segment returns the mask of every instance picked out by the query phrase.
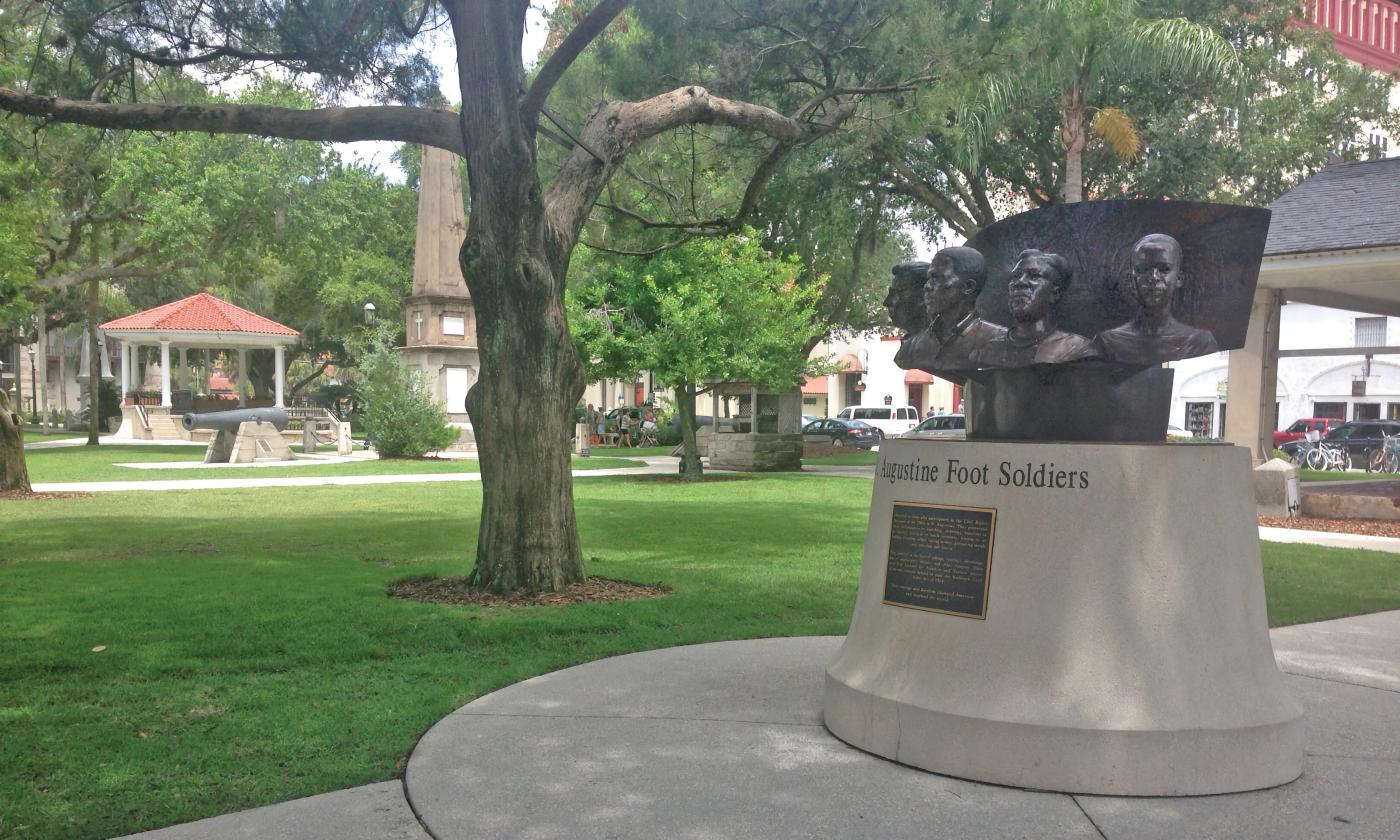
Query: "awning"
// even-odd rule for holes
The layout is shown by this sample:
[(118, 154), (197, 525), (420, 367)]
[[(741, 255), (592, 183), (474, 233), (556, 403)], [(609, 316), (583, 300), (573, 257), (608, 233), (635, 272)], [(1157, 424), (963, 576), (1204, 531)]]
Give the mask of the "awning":
[(806, 380), (801, 388), (801, 393), (806, 394), (828, 394), (828, 380), (826, 376), (819, 376)]
[(865, 370), (858, 357), (853, 354), (848, 353), (840, 357), (837, 361), (837, 368), (839, 373), (864, 373)]
[(933, 375), (924, 371), (916, 369), (910, 369), (906, 371), (904, 379), (905, 385), (917, 385), (932, 384), (934, 380)]

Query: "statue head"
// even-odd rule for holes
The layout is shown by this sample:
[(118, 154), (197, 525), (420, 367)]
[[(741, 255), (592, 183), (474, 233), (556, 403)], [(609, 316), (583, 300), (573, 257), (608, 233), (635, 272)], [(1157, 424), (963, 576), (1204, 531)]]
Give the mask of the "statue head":
[(929, 269), (927, 282), (923, 290), (924, 305), (930, 316), (945, 313), (963, 313), (970, 312), (985, 283), (985, 262), (981, 252), (969, 247), (949, 247), (941, 250), (935, 254)]
[(1037, 321), (1048, 317), (1054, 304), (1058, 301), (1073, 275), (1067, 262), (1061, 255), (1028, 249), (1019, 254), (1008, 283), (1008, 303), (1012, 316), (1019, 321)]
[(909, 334), (925, 329), (928, 322), (928, 315), (925, 309), (922, 291), (928, 274), (929, 263), (921, 261), (904, 261), (892, 267), (892, 276), (887, 296), (883, 302), (892, 323)]
[(1131, 281), (1139, 301), (1145, 310), (1159, 312), (1170, 309), (1174, 297), (1182, 282), (1181, 273), (1182, 251), (1179, 242), (1172, 237), (1164, 234), (1149, 234), (1138, 241), (1133, 247), (1131, 259)]

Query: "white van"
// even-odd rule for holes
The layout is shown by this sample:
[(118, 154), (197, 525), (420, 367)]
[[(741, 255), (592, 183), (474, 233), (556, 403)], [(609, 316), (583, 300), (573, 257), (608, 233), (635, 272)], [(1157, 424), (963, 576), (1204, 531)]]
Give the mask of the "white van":
[(920, 420), (917, 410), (910, 406), (849, 406), (838, 412), (837, 419), (860, 420), (880, 430), (883, 436), (898, 436), (914, 428)]

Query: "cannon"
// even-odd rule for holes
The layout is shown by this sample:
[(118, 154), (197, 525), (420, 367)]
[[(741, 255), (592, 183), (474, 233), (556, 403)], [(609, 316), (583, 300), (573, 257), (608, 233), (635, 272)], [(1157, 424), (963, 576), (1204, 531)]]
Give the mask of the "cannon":
[(203, 430), (226, 431), (237, 431), (240, 425), (245, 422), (264, 423), (271, 424), (276, 430), (280, 431), (286, 428), (288, 420), (287, 414), (282, 408), (270, 407), (199, 413), (187, 413), (182, 416), (181, 425), (187, 431)]
[(212, 430), (217, 434), (210, 440), (203, 463), (250, 463), (260, 460), (295, 460), (295, 456), (279, 432), (288, 424), (287, 412), (281, 408), (270, 407), (203, 413), (186, 413), (180, 420), (185, 431)]

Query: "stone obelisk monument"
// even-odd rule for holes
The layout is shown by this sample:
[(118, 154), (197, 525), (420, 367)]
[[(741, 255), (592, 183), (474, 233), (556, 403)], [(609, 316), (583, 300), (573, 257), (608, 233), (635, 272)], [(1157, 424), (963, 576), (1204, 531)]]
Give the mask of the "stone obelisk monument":
[(476, 382), (480, 368), (474, 307), (459, 264), (459, 252), (466, 235), (466, 223), (457, 156), (440, 149), (424, 146), (420, 178), (418, 214), (412, 291), (403, 301), (406, 324), (406, 344), (401, 350), (404, 363), (424, 373), (431, 393), (441, 402), (453, 423), (463, 429), (453, 449), (474, 449), (474, 438), (465, 406), (467, 391)]

